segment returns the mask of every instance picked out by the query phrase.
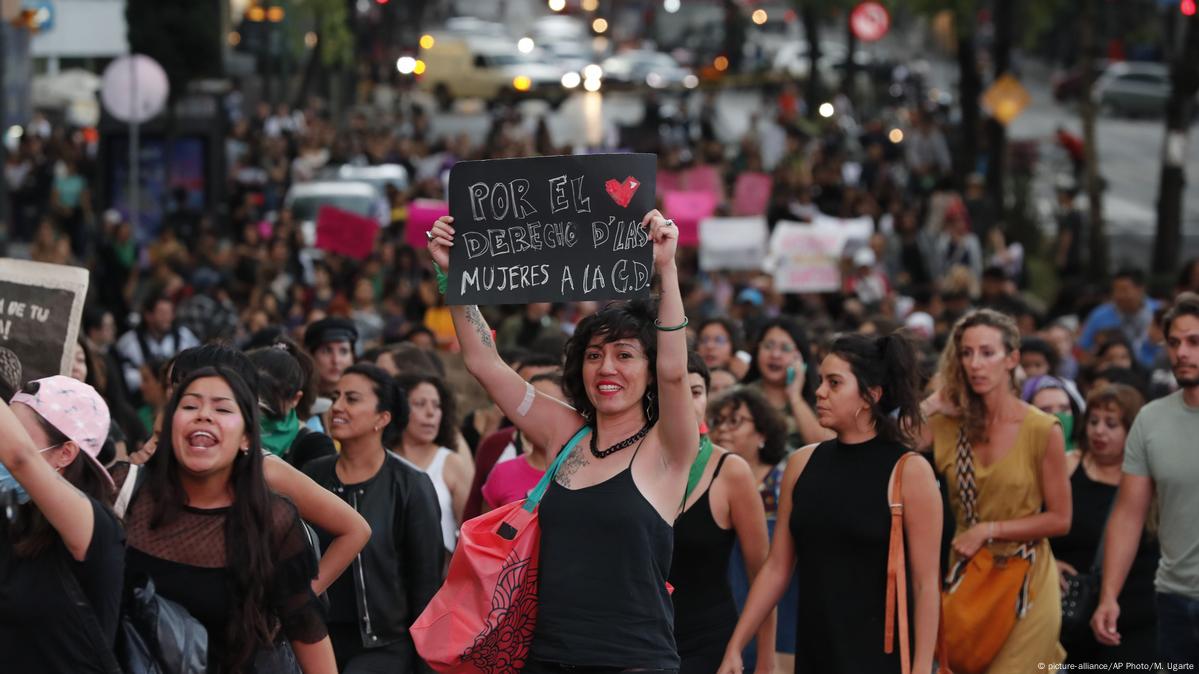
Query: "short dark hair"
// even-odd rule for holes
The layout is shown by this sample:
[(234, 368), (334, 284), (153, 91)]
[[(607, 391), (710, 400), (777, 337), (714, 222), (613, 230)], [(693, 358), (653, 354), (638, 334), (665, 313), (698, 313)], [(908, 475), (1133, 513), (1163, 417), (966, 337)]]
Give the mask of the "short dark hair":
[(734, 411), (742, 405), (749, 411), (755, 430), (763, 436), (764, 444), (759, 450), (759, 461), (765, 465), (774, 466), (784, 459), (787, 453), (787, 426), (779, 411), (757, 390), (743, 386), (736, 386), (720, 395), (709, 404), (708, 417), (714, 419), (724, 412)]
[[(1126, 432), (1131, 429), (1134, 420), (1144, 404), (1145, 400), (1143, 395), (1134, 387), (1118, 383), (1112, 383), (1092, 391), (1087, 397), (1086, 404), (1086, 410), (1078, 426), (1085, 429), (1091, 414), (1105, 407), (1114, 406), (1119, 409), (1122, 423)], [(1080, 434), (1078, 443), (1080, 451), (1085, 452), (1089, 450), (1089, 443), (1085, 431)]]
[(1166, 338), (1169, 338), (1171, 328), (1174, 321), (1181, 316), (1191, 316), (1199, 318), (1199, 294), (1190, 291), (1181, 293), (1176, 297), (1173, 305), (1162, 318), (1163, 332)]
[(247, 357), (257, 367), (259, 379), (258, 395), (261, 403), (265, 404), (272, 416), (279, 417), (283, 415), (283, 407), (299, 392), (303, 391), (305, 382), (304, 372), (296, 358), (284, 349), (273, 347), (257, 349), (248, 353)]
[(1131, 282), (1138, 287), (1143, 287), (1145, 284), (1145, 277), (1144, 272), (1139, 269), (1130, 267), (1123, 267), (1116, 272), (1112, 278), (1113, 282), (1123, 279)]
[(1033, 336), (1028, 336), (1021, 339), (1020, 348), (1021, 353), (1034, 353), (1042, 355), (1046, 360), (1049, 366), (1050, 373), (1056, 373), (1060, 362), (1060, 356), (1055, 348), (1045, 340), (1039, 337)]
[(589, 422), (595, 422), (595, 408), (587, 394), (582, 374), (585, 353), (592, 340), (598, 337), (606, 344), (623, 339), (637, 339), (648, 359), (648, 376), (646, 394), (646, 405), (649, 423), (654, 423), (658, 416), (657, 396), (653, 394), (656, 386), (656, 370), (657, 338), (654, 323), (655, 312), (653, 306), (647, 302), (638, 300), (629, 302), (613, 302), (579, 322), (575, 332), (567, 343), (563, 372), (563, 388), (570, 404)]

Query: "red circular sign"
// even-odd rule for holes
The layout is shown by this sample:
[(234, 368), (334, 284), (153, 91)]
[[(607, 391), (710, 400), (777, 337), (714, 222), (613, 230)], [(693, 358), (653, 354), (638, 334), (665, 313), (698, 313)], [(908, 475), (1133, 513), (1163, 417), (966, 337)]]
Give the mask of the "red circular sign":
[(860, 40), (870, 42), (879, 40), (886, 34), (890, 26), (890, 16), (886, 9), (877, 2), (867, 1), (859, 4), (853, 9), (850, 15), (850, 27), (855, 36)]

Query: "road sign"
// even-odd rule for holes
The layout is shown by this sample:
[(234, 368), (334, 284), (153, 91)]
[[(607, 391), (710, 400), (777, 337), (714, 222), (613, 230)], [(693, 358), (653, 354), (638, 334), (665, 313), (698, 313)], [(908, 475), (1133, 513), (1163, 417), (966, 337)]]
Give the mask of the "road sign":
[(890, 17), (885, 7), (877, 2), (867, 1), (859, 4), (853, 9), (850, 15), (850, 27), (855, 36), (860, 40), (867, 42), (879, 41), (888, 31), (890, 26)]
[(1006, 126), (1023, 112), (1030, 102), (1031, 98), (1029, 93), (1014, 76), (1009, 73), (1005, 73), (990, 86), (982, 96), (982, 104), (995, 119)]
[(164, 109), (169, 93), (169, 83), (165, 70), (153, 59), (143, 54), (133, 54), (118, 58), (106, 68), (102, 78), (101, 101), (109, 114), (121, 121), (129, 123), (144, 123), (156, 116)]

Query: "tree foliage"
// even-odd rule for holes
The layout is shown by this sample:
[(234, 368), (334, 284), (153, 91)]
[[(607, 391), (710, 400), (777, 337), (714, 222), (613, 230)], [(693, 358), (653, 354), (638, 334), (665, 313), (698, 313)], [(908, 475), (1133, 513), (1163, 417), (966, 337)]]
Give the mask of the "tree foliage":
[(187, 84), (193, 80), (223, 76), (221, 21), (220, 7), (217, 0), (127, 0), (126, 11), (129, 44), (132, 52), (144, 54), (156, 60), (166, 72), (171, 86), (171, 97), (176, 98), (185, 92)]
[(349, 65), (353, 59), (353, 38), (349, 26), (348, 3), (344, 0), (280, 0), (279, 4), (283, 6), (288, 17), (287, 28), (287, 45), (298, 57), (308, 49), (304, 42), (304, 36), (309, 32), (313, 32), (318, 36), (320, 57), (323, 64), (330, 67)]

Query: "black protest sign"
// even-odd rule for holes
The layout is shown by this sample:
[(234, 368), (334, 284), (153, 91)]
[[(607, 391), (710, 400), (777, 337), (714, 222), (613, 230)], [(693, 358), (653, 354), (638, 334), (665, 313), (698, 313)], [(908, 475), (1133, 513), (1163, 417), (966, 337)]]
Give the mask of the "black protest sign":
[(71, 374), (76, 341), (89, 280), (89, 272), (82, 268), (31, 262), (5, 258), (0, 260), (0, 375), (12, 383), (20, 383), (58, 374)]
[(451, 254), (447, 294), (448, 304), (518, 304), (553, 301), (629, 299), (648, 295), (652, 268), (652, 246), (640, 222), (655, 203), (656, 156), (651, 154), (606, 154), (457, 162), (450, 173), (449, 206), (457, 236)]

